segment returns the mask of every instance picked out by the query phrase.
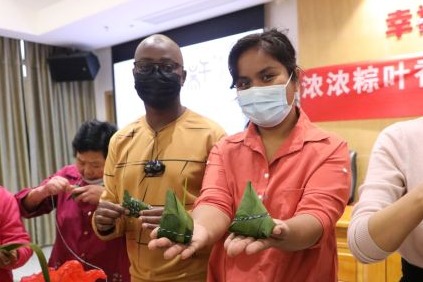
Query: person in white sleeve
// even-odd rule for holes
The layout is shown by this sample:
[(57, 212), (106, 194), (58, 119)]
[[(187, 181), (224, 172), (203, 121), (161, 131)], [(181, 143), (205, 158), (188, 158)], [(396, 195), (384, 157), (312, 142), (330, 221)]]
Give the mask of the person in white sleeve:
[(354, 207), (350, 224), (348, 230), (348, 242), (350, 250), (357, 259), (364, 263), (374, 263), (385, 259), (393, 252), (398, 251), (402, 258), (402, 270), (403, 276), (401, 281), (423, 281), (423, 148), (421, 144), (423, 137), (423, 117), (406, 121), (398, 122), (385, 128), (379, 135), (372, 150), (366, 177), (359, 189), (359, 199)]

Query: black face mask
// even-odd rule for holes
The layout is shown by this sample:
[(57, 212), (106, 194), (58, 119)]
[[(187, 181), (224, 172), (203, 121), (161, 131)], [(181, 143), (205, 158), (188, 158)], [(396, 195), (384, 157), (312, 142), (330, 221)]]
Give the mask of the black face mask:
[(139, 96), (143, 101), (147, 105), (153, 108), (160, 109), (165, 109), (172, 105), (176, 102), (179, 97), (181, 86), (180, 82), (181, 78), (179, 74), (173, 73), (167, 73), (163, 72), (156, 68), (149, 73), (134, 73), (135, 84), (135, 88)]

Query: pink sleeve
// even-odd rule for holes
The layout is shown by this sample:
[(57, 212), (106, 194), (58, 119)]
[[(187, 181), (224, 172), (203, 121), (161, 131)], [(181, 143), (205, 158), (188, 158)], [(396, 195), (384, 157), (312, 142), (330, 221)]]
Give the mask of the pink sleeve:
[[(46, 214), (51, 212), (57, 204), (57, 196), (53, 196), (54, 202), (54, 206), (50, 197), (45, 198), (38, 206), (37, 208), (30, 212), (25, 209), (23, 203), (25, 198), (33, 188), (27, 187), (28, 188), (23, 188), (18, 192), (14, 195), (18, 203), (20, 211), (22, 217), (27, 218), (31, 218)], [(54, 176), (59, 176), (63, 177), (67, 179), (72, 183), (79, 181), (80, 175), (75, 165), (69, 165), (62, 168), (42, 181), (37, 187), (44, 185)]]
[[(29, 235), (26, 231), (24, 226), (21, 220), (19, 211), (17, 203), (13, 195), (4, 188), (0, 187), (0, 206), (1, 212), (0, 217), (0, 244), (3, 245), (13, 243), (29, 243), (30, 239)], [(21, 266), (28, 261), (32, 254), (32, 250), (28, 247), (22, 247), (18, 249), (18, 259), (16, 263), (10, 266), (10, 270)]]
[[(359, 188), (359, 200), (355, 205), (352, 214), (347, 236), (348, 244), (352, 254), (361, 262), (366, 263), (372, 263), (386, 259), (392, 252), (387, 252), (380, 248), (372, 238), (368, 229), (368, 224), (370, 217), (379, 211), (384, 209), (402, 197), (407, 191), (405, 184), (408, 180), (403, 177), (402, 169), (407, 163), (403, 162), (407, 159), (401, 149), (406, 143), (399, 131), (398, 133), (399, 128), (395, 126), (388, 127), (380, 133), (372, 148), (365, 180)], [(417, 172), (416, 162), (409, 162), (413, 167)], [(419, 156), (419, 154), (414, 155)]]

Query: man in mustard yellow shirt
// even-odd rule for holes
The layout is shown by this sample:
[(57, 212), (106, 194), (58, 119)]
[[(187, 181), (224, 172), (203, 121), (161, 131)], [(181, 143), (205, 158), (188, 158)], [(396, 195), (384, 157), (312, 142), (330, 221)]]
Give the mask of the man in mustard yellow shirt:
[[(186, 209), (190, 209), (200, 190), (208, 155), (212, 147), (225, 133), (221, 127), (212, 121), (182, 106), (180, 102), (180, 90), (186, 78), (186, 72), (183, 68), (183, 59), (179, 46), (167, 36), (157, 34), (147, 38), (140, 43), (135, 52), (135, 61), (133, 71), (137, 93), (144, 103), (147, 114), (118, 131), (111, 139), (104, 171), (105, 191), (93, 218), (93, 227), (100, 238), (107, 240), (121, 236), (126, 236), (128, 253), (131, 263), (130, 272), (132, 281), (205, 281), (209, 250), (199, 253), (191, 259), (182, 261), (179, 257), (169, 260), (164, 260), (162, 251), (152, 251), (147, 248), (151, 229), (158, 225), (163, 209), (167, 190), (174, 190), (179, 200), (183, 198), (185, 180), (187, 184)], [(139, 219), (127, 216), (122, 205), (125, 189), (133, 197), (151, 205), (154, 209), (143, 211)]]

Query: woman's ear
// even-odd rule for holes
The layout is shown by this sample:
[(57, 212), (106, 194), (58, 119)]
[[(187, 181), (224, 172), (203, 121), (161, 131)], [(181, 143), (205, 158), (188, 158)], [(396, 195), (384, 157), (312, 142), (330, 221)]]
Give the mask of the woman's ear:
[(295, 68), (295, 75), (297, 82), (300, 80), (301, 70), (298, 66)]
[(295, 70), (295, 92), (299, 92), (300, 90), (300, 81), (301, 69), (298, 67), (296, 67)]

